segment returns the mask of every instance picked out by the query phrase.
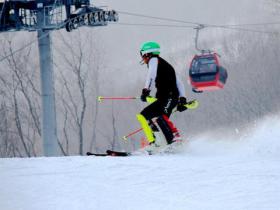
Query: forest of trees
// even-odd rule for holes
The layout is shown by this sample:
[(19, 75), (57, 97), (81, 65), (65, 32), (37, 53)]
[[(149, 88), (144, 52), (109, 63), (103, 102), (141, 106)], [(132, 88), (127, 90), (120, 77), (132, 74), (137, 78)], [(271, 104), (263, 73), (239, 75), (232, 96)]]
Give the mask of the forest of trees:
[[(145, 76), (144, 66), (137, 66), (140, 59), (138, 51), (133, 52), (120, 48), (110, 48), (110, 43), (115, 41), (113, 37), (109, 40), (105, 38), (104, 33), (108, 37), (118, 26), (103, 29), (93, 28), (81, 28), (74, 32), (68, 33), (61, 31), (52, 32), (52, 38), (56, 107), (59, 146), (62, 155), (82, 155), (89, 151), (103, 152), (108, 147), (117, 149), (134, 150), (138, 145), (142, 135), (137, 135), (132, 141), (123, 142), (121, 137), (139, 126), (135, 119), (135, 114), (141, 110), (145, 105), (134, 101), (122, 102), (107, 101), (100, 104), (96, 100), (99, 95), (126, 96), (138, 96), (143, 85)], [(195, 111), (187, 111), (183, 114), (174, 116), (177, 125), (188, 138), (204, 132), (219, 131), (238, 137), (246, 127), (266, 115), (278, 114), (280, 109), (279, 97), (280, 93), (279, 82), (280, 75), (279, 66), (280, 46), (279, 25), (275, 24), (257, 26), (242, 26), (254, 30), (276, 33), (247, 32), (240, 30), (233, 30), (215, 29), (203, 31), (200, 44), (209, 48), (217, 50), (225, 67), (228, 71), (229, 77), (224, 90), (199, 94), (192, 93), (191, 88), (187, 83), (186, 74), (187, 64), (195, 53), (191, 39), (185, 47), (178, 47), (164, 54), (165, 58), (178, 70), (178, 74), (184, 79), (188, 98), (197, 98), (200, 102), (200, 108)], [(40, 75), (38, 59), (38, 47), (35, 43), (16, 53), (11, 53), (35, 39), (37, 34), (28, 32), (2, 33), (0, 41), (0, 58), (7, 56), (0, 64), (0, 157), (25, 157), (42, 156), (41, 99)], [(264, 13), (274, 24), (279, 17), (280, 0), (270, 0), (262, 3)], [(135, 48), (141, 44), (139, 37), (139, 42), (135, 44)], [(192, 32), (188, 37), (194, 37)]]

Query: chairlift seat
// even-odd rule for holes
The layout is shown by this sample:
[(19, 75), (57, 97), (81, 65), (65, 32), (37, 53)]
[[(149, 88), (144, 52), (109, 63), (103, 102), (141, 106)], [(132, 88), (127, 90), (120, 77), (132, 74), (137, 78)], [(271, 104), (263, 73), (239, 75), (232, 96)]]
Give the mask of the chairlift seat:
[(191, 62), (189, 70), (189, 74), (190, 82), (193, 88), (193, 90), (197, 91), (214, 90), (222, 89), (224, 86), (226, 82), (227, 78), (227, 73), (226, 69), (219, 65), (218, 55), (215, 53), (210, 53), (204, 54), (204, 53), (200, 55), (195, 55)]

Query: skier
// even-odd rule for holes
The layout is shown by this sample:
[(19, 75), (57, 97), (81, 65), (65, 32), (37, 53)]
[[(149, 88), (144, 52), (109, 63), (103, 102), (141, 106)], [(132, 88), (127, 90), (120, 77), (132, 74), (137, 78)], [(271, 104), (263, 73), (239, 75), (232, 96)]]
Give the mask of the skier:
[(146, 42), (141, 45), (140, 54), (142, 58), (141, 64), (147, 64), (148, 72), (144, 88), (143, 88), (141, 96), (141, 100), (146, 103), (147, 96), (148, 98), (154, 85), (157, 90), (155, 96), (157, 100), (142, 110), (140, 114), (137, 114), (137, 119), (140, 123), (148, 141), (150, 145), (149, 148), (159, 147), (155, 137), (154, 132), (159, 131), (155, 124), (153, 123), (152, 119), (155, 118), (157, 123), (165, 137), (167, 144), (172, 144), (180, 139), (180, 135), (178, 130), (169, 118), (171, 114), (173, 109), (177, 106), (177, 110), (181, 112), (186, 109), (185, 105), (187, 102), (185, 94), (185, 90), (184, 86), (181, 81), (177, 77), (174, 69), (169, 63), (159, 56), (160, 54), (160, 45), (155, 42)]

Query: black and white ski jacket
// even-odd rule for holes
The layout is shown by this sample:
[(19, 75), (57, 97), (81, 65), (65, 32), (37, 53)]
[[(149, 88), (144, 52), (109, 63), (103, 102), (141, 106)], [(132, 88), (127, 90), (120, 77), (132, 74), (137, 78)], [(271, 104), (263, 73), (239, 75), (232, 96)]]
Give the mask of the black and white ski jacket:
[(149, 61), (148, 66), (148, 72), (144, 88), (151, 90), (155, 86), (157, 90), (156, 93), (156, 98), (161, 99), (172, 98), (185, 97), (185, 90), (184, 85), (181, 81), (176, 75), (174, 68), (166, 61), (162, 58), (157, 56), (156, 57), (152, 57)]

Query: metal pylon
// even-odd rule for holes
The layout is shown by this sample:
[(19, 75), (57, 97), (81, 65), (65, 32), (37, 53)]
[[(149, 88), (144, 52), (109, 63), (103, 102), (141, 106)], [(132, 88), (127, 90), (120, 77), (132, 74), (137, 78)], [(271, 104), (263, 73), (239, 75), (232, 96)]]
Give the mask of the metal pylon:
[(53, 63), (51, 49), (51, 42), (50, 31), (43, 30), (42, 27), (45, 21), (44, 18), (47, 14), (44, 14), (46, 11), (42, 9), (38, 12), (37, 16), (38, 24), (41, 27), (38, 31), (38, 42), (40, 62), (41, 82), (42, 107), (42, 127), (43, 147), (45, 156), (59, 156), (59, 149), (57, 135), (57, 126), (56, 119), (55, 100), (54, 82), (53, 73)]

